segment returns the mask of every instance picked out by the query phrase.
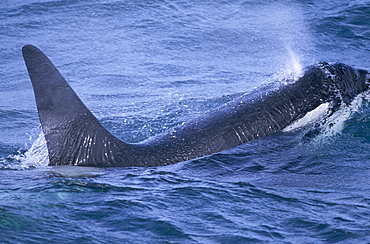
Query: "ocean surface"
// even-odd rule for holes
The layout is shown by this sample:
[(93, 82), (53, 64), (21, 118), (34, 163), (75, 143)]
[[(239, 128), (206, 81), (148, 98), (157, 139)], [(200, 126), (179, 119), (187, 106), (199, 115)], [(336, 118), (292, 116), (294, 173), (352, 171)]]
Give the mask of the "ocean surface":
[(258, 91), (262, 85), (283, 83), (285, 77), (299, 77), (303, 68), (321, 61), (345, 63), (354, 67), (370, 70), (370, 5), (369, 1), (275, 0), (207, 0), (203, 1), (185, 0), (1, 0), (0, 8), (0, 243), (370, 243), (370, 92), (361, 93), (350, 106), (343, 107), (327, 120), (323, 120), (322, 111), (314, 111), (311, 118), (277, 133), (213, 155), (164, 167), (141, 168), (48, 167), (47, 152), (39, 122), (32, 88), (21, 54), (21, 47), (26, 44), (36, 45), (48, 55), (87, 106), (114, 135), (127, 142), (138, 142), (195, 117), (246, 92)]

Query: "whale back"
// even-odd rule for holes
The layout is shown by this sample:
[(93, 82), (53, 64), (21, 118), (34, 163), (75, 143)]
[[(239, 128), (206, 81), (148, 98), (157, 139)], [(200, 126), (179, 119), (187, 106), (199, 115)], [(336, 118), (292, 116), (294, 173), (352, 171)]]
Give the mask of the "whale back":
[(281, 130), (321, 104), (328, 102), (332, 103), (332, 113), (339, 108), (341, 104), (348, 104), (355, 96), (368, 88), (368, 72), (363, 70), (357, 70), (347, 65), (321, 63), (308, 67), (303, 76), (296, 81), (277, 89), (253, 96), (244, 95), (220, 107), (205, 113), (200, 117), (189, 121), (140, 143), (132, 144), (123, 142), (114, 136), (100, 124), (98, 120), (84, 104), (49, 59), (37, 48), (31, 45), (23, 46), (23, 55), (34, 90), (39, 117), (48, 148), (50, 165), (112, 166), (158, 166), (171, 164), (200, 157), (228, 149)]

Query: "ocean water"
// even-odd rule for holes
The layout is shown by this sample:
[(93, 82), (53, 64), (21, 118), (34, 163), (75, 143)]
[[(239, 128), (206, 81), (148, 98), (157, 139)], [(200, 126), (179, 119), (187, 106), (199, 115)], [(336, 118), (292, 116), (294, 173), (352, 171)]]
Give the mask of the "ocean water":
[(164, 167), (141, 168), (48, 167), (47, 151), (40, 127), (32, 87), (21, 54), (21, 47), (26, 44), (36, 45), (46, 53), (102, 124), (118, 137), (128, 142), (138, 142), (201, 114), (230, 100), (245, 92), (252, 92), (265, 84), (282, 84), (285, 77), (298, 77), (304, 67), (320, 61), (345, 63), (357, 68), (370, 69), (370, 4), (365, 1), (273, 0), (202, 1), (134, 0), (2, 0), (0, 8), (0, 243), (370, 243), (370, 93), (360, 94), (350, 106), (343, 107), (326, 121), (322, 117), (325, 106), (312, 114), (310, 118), (277, 133), (213, 155)]

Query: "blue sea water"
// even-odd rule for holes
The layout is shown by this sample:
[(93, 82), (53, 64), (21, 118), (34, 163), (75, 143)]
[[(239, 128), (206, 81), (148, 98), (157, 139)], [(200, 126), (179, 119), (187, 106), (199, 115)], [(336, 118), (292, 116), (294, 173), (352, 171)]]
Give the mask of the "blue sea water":
[(0, 243), (370, 243), (370, 93), (360, 94), (351, 105), (340, 109), (327, 121), (323, 121), (319, 112), (314, 113), (310, 121), (232, 149), (201, 158), (164, 167), (144, 168), (110, 168), (48, 167), (47, 151), (40, 127), (32, 87), (21, 54), (21, 47), (26, 44), (36, 45), (46, 53), (102, 124), (118, 137), (129, 142), (138, 142), (201, 114), (228, 101), (245, 92), (250, 92), (267, 83), (282, 83), (284, 77), (299, 76), (301, 68), (320, 61), (345, 63), (357, 68), (370, 69), (370, 4), (365, 1), (279, 0), (218, 0), (214, 1), (152, 0), (139, 1), (131, 0), (3, 0), (0, 4), (0, 208)]

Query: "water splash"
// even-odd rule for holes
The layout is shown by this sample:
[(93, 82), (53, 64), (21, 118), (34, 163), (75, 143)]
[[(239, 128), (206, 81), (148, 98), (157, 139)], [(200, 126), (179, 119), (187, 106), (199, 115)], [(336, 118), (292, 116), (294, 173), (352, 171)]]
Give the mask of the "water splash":
[[(321, 105), (317, 108), (309, 113), (301, 119), (295, 122), (287, 127), (282, 131), (287, 132), (291, 132), (297, 130), (303, 129), (302, 134), (302, 138), (309, 138), (308, 144), (314, 148), (333, 143), (337, 137), (337, 136), (342, 134), (346, 127), (346, 121), (350, 120), (355, 114), (360, 113), (364, 106), (364, 101), (370, 101), (370, 91), (368, 91), (358, 95), (349, 105), (342, 105), (339, 110), (329, 116), (330, 112), (329, 110), (330, 104), (326, 103)], [(302, 140), (302, 143), (306, 144), (308, 140)]]
[(345, 127), (345, 123), (350, 119), (357, 113), (361, 113), (361, 109), (363, 108), (364, 101), (370, 99), (370, 91), (367, 91), (360, 94), (348, 105), (344, 105), (336, 112), (326, 119), (325, 123), (321, 127), (322, 129), (320, 135), (315, 138), (312, 142), (313, 144), (318, 146), (332, 142), (336, 135), (341, 135)]
[(286, 45), (286, 50), (289, 56), (289, 59), (290, 61), (287, 66), (287, 72), (296, 78), (301, 76), (303, 71), (302, 65), (298, 56), (293, 50), (290, 46)]
[(264, 28), (260, 31), (267, 34), (263, 37), (269, 40), (270, 45), (266, 50), (270, 53), (276, 53), (275, 59), (270, 59), (271, 66), (276, 67), (275, 74), (272, 78), (277, 80), (289, 82), (289, 80), (295, 80), (301, 76), (303, 72), (303, 68), (304, 64), (311, 64), (316, 59), (312, 57), (312, 50), (315, 50), (314, 45), (306, 19), (304, 18), (304, 14), (299, 4), (288, 4), (276, 3), (272, 4), (267, 4), (259, 13), (262, 17), (257, 18), (263, 24)]
[(24, 153), (20, 153), (11, 157), (19, 163), (17, 164), (11, 164), (6, 167), (9, 169), (23, 170), (27, 169), (40, 168), (48, 166), (49, 161), (48, 157), (48, 153), (46, 143), (46, 141), (42, 132), (40, 132), (37, 138), (32, 144), (30, 148)]

